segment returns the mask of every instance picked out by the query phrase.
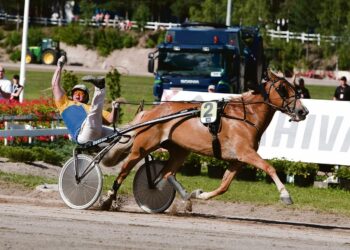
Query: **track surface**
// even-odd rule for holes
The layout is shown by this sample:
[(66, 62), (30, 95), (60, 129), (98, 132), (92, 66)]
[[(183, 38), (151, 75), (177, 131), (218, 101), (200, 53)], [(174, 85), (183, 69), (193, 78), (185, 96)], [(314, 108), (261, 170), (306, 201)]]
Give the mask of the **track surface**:
[(350, 249), (350, 228), (322, 227), (288, 223), (278, 223), (255, 220), (241, 220), (216, 216), (210, 217), (198, 214), (182, 214), (178, 216), (167, 214), (148, 214), (128, 208), (123, 209), (118, 212), (106, 212), (94, 210), (75, 210), (67, 208), (57, 201), (34, 204), (27, 202), (11, 202), (1, 196), (0, 201), (0, 249), (135, 249), (248, 249), (326, 249)]

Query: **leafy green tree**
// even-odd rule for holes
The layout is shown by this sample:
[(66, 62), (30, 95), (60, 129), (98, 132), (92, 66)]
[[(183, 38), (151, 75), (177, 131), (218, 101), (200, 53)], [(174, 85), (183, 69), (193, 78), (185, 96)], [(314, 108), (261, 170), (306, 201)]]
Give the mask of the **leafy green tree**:
[(343, 34), (349, 21), (348, 22), (348, 17), (350, 9), (350, 3), (346, 0), (325, 0), (319, 3), (321, 7), (317, 15), (319, 20), (320, 32), (326, 35), (334, 35), (338, 36)]
[(143, 3), (137, 7), (135, 12), (133, 16), (133, 19), (136, 21), (139, 28), (142, 32), (144, 30), (144, 26), (145, 26), (150, 17), (151, 16), (149, 7)]
[[(249, 25), (257, 25), (261, 23), (268, 23), (269, 21), (269, 16), (268, 5), (269, 1), (265, 0), (248, 0), (244, 1), (243, 0), (239, 1), (233, 1), (233, 7), (232, 20), (234, 24)], [(225, 3), (226, 5), (226, 1), (224, 1)], [(225, 14), (226, 16), (226, 12), (225, 10)]]
[(190, 20), (196, 22), (205, 22), (220, 23), (224, 24), (226, 20), (226, 1), (224, 0), (206, 0), (198, 7), (193, 7), (195, 6), (190, 7)]
[(85, 24), (87, 25), (89, 21), (90, 20), (91, 20), (93, 14), (96, 7), (96, 5), (92, 2), (94, 1), (88, 0), (81, 0), (80, 3), (81, 14), (81, 18), (85, 20)]

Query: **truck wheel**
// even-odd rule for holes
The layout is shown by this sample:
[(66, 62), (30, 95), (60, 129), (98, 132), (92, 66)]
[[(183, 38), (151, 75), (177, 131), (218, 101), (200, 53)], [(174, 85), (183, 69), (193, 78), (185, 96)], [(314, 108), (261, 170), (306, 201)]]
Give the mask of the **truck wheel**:
[(25, 60), (26, 64), (29, 64), (34, 62), (34, 60), (33, 55), (29, 52), (27, 52), (26, 55)]
[(57, 57), (57, 52), (53, 50), (49, 49), (49, 50), (44, 51), (42, 55), (42, 63), (46, 64), (47, 65), (52, 65), (56, 64), (58, 58)]

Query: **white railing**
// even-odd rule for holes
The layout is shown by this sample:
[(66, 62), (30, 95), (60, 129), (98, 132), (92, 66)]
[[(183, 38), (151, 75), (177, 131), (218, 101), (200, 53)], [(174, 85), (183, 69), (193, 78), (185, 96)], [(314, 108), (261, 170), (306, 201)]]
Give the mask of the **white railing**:
[(8, 137), (28, 137), (28, 142), (31, 143), (33, 137), (46, 136), (51, 136), (52, 141), (54, 136), (65, 135), (69, 133), (67, 127), (58, 127), (57, 122), (62, 118), (56, 117), (52, 118), (51, 123), (51, 128), (46, 128), (34, 127), (29, 124), (19, 124), (19, 122), (28, 122), (34, 119), (30, 116), (1, 116), (0, 121), (4, 121), (4, 129), (0, 131), (0, 138), (4, 138), (4, 145), (8, 145)]
[(310, 41), (312, 42), (316, 41), (319, 46), (321, 42), (321, 40), (328, 42), (335, 42), (338, 38), (335, 36), (323, 36), (320, 34), (297, 33), (296, 32), (284, 31), (273, 30), (269, 29), (268, 31), (267, 29), (267, 35), (273, 39), (275, 38), (284, 39), (288, 42), (291, 40), (300, 40), (302, 43)]
[[(87, 25), (96, 27), (103, 26), (107, 26), (124, 30), (126, 30), (131, 27), (137, 27), (137, 22), (133, 21), (129, 21), (117, 19), (112, 19), (97, 21), (92, 18), (90, 20), (86, 20), (82, 19), (75, 21), (82, 25)], [(31, 17), (29, 23), (41, 24), (46, 26), (50, 25), (59, 26), (63, 26), (68, 24), (67, 19), (55, 18), (45, 18)], [(167, 29), (175, 26), (179, 26), (181, 24), (175, 23), (149, 22), (148, 22), (145, 26), (146, 29), (151, 29), (155, 30), (160, 29)], [(18, 24), (23, 23), (23, 17), (16, 15), (9, 15), (5, 13), (0, 13), (0, 20), (7, 22), (14, 22)]]
[[(298, 33), (297, 32), (283, 31), (268, 29), (266, 34), (272, 39), (276, 38), (285, 40), (288, 42), (291, 40), (300, 40), (302, 43), (307, 42), (317, 42), (318, 45), (320, 45), (321, 41), (332, 42), (336, 42), (339, 37), (333, 36), (324, 36), (320, 34)], [(95, 27), (107, 26), (124, 30), (130, 29), (132, 27), (137, 27), (137, 21), (128, 21), (117, 19), (112, 19), (97, 21), (92, 18), (89, 20), (85, 20), (81, 19), (76, 21), (82, 25), (87, 25)], [(56, 18), (35, 18), (30, 18), (30, 22), (47, 26), (50, 25), (61, 26), (69, 24), (66, 19)], [(172, 27), (176, 27), (181, 25), (178, 23), (147, 22), (144, 28), (153, 30), (164, 29), (168, 29)], [(22, 16), (14, 15), (9, 15), (5, 13), (0, 13), (0, 20), (7, 22), (16, 22), (17, 24), (22, 23), (23, 19)]]

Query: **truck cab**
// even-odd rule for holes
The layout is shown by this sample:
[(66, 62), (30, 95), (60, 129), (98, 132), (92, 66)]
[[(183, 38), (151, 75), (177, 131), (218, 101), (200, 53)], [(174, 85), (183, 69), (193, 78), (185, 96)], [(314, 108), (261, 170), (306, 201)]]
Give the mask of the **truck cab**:
[(148, 59), (148, 71), (155, 74), (153, 93), (155, 100), (160, 100), (164, 89), (171, 89), (206, 92), (209, 85), (215, 85), (215, 91), (221, 93), (241, 93), (247, 90), (248, 84), (260, 82), (262, 76), (263, 60), (263, 56), (262, 39), (257, 29), (252, 28), (230, 27), (214, 24), (203, 24), (184, 24), (179, 27), (175, 27), (168, 30), (165, 37), (165, 41), (157, 46), (157, 50), (149, 54)]

